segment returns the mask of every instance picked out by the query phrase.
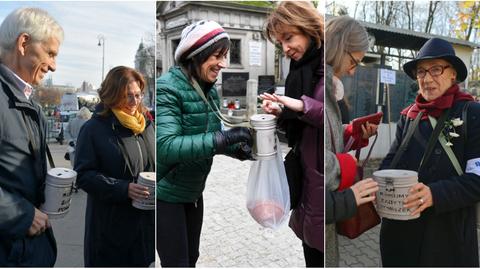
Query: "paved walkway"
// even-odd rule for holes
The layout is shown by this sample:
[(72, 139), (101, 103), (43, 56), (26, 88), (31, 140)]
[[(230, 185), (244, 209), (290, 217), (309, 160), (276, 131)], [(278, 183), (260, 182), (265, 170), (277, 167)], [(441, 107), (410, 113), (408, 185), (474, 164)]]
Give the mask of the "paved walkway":
[[(264, 229), (250, 216), (246, 207), (246, 187), (251, 164), (251, 160), (243, 162), (221, 155), (214, 158), (212, 170), (208, 178), (204, 198), (205, 210), (203, 227), (200, 246), (200, 256), (197, 266), (202, 267), (305, 267), (301, 243), (286, 224), (277, 230), (272, 232)], [(287, 149), (283, 146), (285, 155)]]
[[(86, 200), (87, 194), (81, 190), (77, 193), (73, 193), (70, 210), (64, 218), (51, 221), (56, 239), (58, 252), (55, 267), (83, 267), (83, 247), (84, 227)], [(51, 143), (49, 145), (56, 167), (62, 167), (71, 168), (70, 161), (64, 160), (64, 156), (67, 149), (67, 145), (60, 145), (57, 143)]]
[(340, 267), (380, 267), (381, 262), (380, 261), (379, 238), (379, 232), (380, 224), (374, 228), (368, 231), (357, 238), (353, 240), (347, 238), (339, 235)]

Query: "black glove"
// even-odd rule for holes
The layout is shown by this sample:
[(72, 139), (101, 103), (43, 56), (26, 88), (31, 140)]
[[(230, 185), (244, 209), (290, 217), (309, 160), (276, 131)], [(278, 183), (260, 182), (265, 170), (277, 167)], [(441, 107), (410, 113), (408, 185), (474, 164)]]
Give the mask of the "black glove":
[(239, 147), (234, 154), (233, 157), (237, 159), (242, 161), (247, 160), (256, 160), (253, 158), (252, 151), (252, 147), (247, 144), (243, 143), (241, 143)]
[(224, 153), (227, 147), (234, 144), (238, 143), (243, 142), (250, 146), (252, 145), (252, 136), (248, 128), (244, 127), (235, 127), (225, 131), (224, 130), (218, 131), (215, 134), (216, 149), (216, 153)]

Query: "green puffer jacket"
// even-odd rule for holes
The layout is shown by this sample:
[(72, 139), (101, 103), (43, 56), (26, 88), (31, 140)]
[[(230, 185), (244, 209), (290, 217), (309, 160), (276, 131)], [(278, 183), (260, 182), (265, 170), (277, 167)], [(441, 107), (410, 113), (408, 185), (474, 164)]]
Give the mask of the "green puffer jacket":
[[(177, 203), (195, 202), (201, 195), (204, 189), (206, 179), (210, 171), (215, 151), (215, 131), (221, 130), (221, 124), (219, 120), (191, 85), (186, 76), (179, 67), (172, 67), (168, 72), (157, 79), (156, 116), (157, 132), (157, 199), (168, 202)], [(214, 108), (210, 97), (219, 105), (219, 99), (216, 89), (212, 86), (205, 95)]]

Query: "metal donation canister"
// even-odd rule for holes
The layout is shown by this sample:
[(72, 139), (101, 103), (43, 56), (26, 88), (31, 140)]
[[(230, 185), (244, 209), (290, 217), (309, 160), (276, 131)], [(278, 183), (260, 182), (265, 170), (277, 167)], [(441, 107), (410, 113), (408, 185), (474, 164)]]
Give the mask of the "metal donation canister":
[(148, 192), (150, 193), (149, 197), (139, 200), (133, 200), (132, 202), (132, 206), (139, 209), (146, 210), (154, 210), (155, 208), (155, 193), (156, 177), (156, 173), (154, 172), (141, 172), (137, 181), (137, 184), (141, 185), (148, 188)]
[(254, 130), (253, 141), (254, 139), (253, 153), (253, 157), (258, 160), (266, 160), (275, 158), (277, 150), (276, 145), (276, 138), (275, 134), (276, 128), (276, 116), (269, 114), (257, 114), (250, 117), (250, 123)]
[(40, 210), (47, 214), (51, 219), (63, 218), (68, 212), (70, 207), (72, 191), (72, 188), (77, 175), (77, 174), (74, 170), (66, 168), (52, 168), (47, 172), (45, 190), (45, 203), (41, 205)]
[(409, 189), (418, 182), (418, 176), (417, 172), (408, 170), (387, 169), (385, 170), (380, 170), (373, 173), (374, 179), (378, 182), (379, 190), (376, 195), (377, 203), (377, 211), (380, 216), (385, 218), (399, 220), (409, 220), (418, 218), (421, 214), (414, 215), (410, 215), (411, 211), (408, 209), (403, 207), (403, 202), (409, 194)]

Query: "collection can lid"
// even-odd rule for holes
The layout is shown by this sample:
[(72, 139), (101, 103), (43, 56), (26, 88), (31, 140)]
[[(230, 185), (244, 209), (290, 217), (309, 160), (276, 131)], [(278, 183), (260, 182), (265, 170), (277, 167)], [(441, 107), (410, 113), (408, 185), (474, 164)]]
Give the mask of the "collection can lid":
[(139, 178), (143, 179), (147, 181), (151, 181), (155, 182), (156, 180), (156, 173), (154, 172), (142, 172), (139, 174)]
[(275, 115), (267, 114), (255, 114), (250, 117), (250, 122), (253, 127), (258, 126), (266, 126), (275, 125), (276, 123), (276, 117)]
[(417, 177), (418, 173), (415, 171), (408, 170), (394, 169), (386, 169), (384, 170), (379, 170), (374, 172), (373, 175), (374, 177), (385, 178), (395, 178), (399, 179), (404, 178), (410, 178)]
[(77, 175), (76, 171), (73, 170), (68, 168), (61, 168), (59, 167), (48, 170), (47, 174), (51, 176), (57, 178), (68, 179), (76, 177)]

